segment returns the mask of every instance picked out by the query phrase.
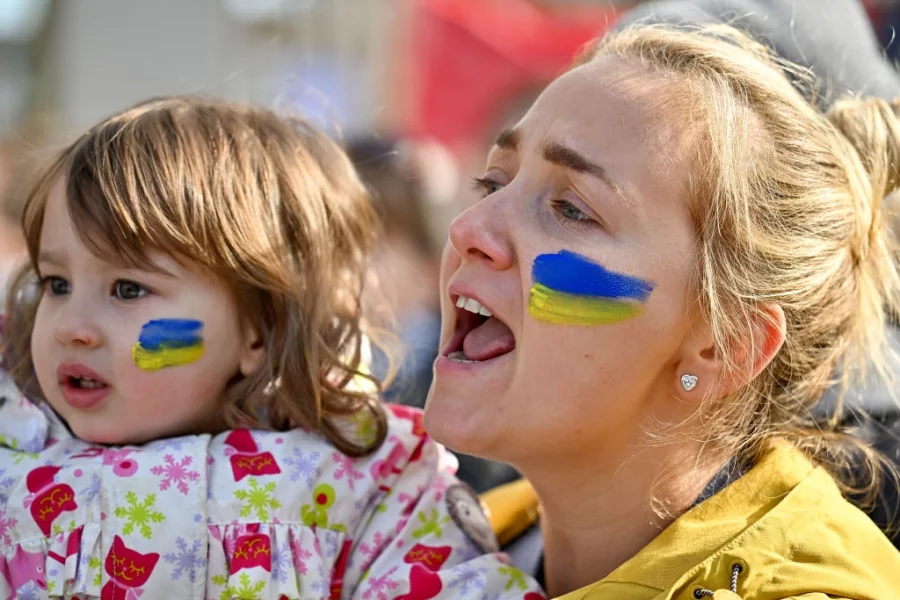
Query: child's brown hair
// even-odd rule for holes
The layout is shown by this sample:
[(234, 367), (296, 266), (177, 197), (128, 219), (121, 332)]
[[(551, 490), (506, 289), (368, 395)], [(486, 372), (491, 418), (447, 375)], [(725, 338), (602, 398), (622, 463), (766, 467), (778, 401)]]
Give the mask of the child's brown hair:
[[(351, 384), (358, 377), (376, 381), (362, 371), (363, 328), (360, 302), (366, 274), (366, 261), (377, 223), (364, 189), (347, 157), (334, 143), (302, 119), (281, 117), (265, 109), (193, 97), (170, 97), (147, 101), (101, 121), (64, 149), (42, 174), (28, 196), (22, 220), (31, 260), (10, 289), (5, 336), (14, 379), (21, 388), (33, 390), (30, 338), (39, 296), (28, 289), (34, 285), (41, 229), (48, 194), (57, 181), (65, 180), (68, 211), (83, 241), (101, 256), (113, 254), (139, 266), (148, 266), (148, 252), (155, 250), (193, 261), (228, 282), (244, 318), (261, 333), (268, 354), (264, 365), (255, 375), (232, 383), (217, 427), (258, 426), (283, 430), (298, 426), (321, 431), (340, 451), (357, 456), (378, 447), (386, 435), (386, 416), (374, 396)], [(343, 434), (334, 417), (368, 411), (376, 428), (364, 441)]]

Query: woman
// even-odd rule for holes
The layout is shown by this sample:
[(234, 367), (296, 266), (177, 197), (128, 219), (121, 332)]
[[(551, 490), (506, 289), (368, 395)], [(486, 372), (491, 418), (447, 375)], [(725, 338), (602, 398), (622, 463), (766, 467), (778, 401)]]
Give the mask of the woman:
[[(808, 412), (829, 385), (839, 362), (846, 384), (884, 347), (884, 317), (900, 310), (900, 283), (882, 202), (900, 177), (900, 123), (893, 106), (882, 100), (840, 102), (825, 117), (796, 91), (766, 49), (726, 26), (682, 29), (647, 25), (610, 35), (575, 68), (552, 83), (518, 124), (499, 135), (478, 183), (486, 197), (452, 223), (442, 271), (443, 346), (426, 410), (426, 427), (452, 449), (510, 462), (529, 479), (541, 502), (545, 583), (550, 595), (577, 598), (683, 598), (707, 596), (753, 598), (900, 598), (900, 556), (873, 522), (841, 496), (853, 486), (875, 487), (878, 463), (863, 445), (817, 427)], [(872, 478), (846, 482), (838, 476), (851, 457), (869, 457)]]

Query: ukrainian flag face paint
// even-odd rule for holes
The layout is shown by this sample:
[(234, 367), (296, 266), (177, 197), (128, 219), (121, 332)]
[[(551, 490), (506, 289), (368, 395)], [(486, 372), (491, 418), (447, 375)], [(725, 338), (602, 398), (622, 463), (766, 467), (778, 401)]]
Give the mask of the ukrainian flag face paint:
[(583, 256), (564, 250), (554, 254), (541, 254), (534, 260), (532, 271), (533, 284), (530, 290), (529, 311), (534, 318), (550, 323), (582, 326), (615, 324), (640, 314), (646, 301), (653, 289), (653, 285), (648, 281), (611, 271)]
[(198, 360), (204, 353), (204, 344), (202, 336), (203, 323), (195, 320), (181, 319), (161, 319), (147, 322), (142, 328), (138, 342), (132, 349), (132, 357), (135, 365), (144, 371), (155, 371), (165, 368), (190, 364)]

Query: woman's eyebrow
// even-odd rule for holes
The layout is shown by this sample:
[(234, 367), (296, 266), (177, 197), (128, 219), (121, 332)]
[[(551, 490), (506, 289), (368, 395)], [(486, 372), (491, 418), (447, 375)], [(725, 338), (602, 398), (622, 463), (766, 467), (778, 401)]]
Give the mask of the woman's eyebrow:
[(575, 150), (560, 143), (548, 141), (542, 144), (542, 157), (548, 162), (579, 173), (585, 173), (598, 179), (610, 188), (626, 202), (631, 203), (630, 199), (624, 194), (622, 189), (609, 175), (606, 169)]
[(502, 149), (517, 150), (519, 145), (520, 137), (520, 133), (516, 129), (508, 128), (501, 131), (495, 140), (494, 145)]

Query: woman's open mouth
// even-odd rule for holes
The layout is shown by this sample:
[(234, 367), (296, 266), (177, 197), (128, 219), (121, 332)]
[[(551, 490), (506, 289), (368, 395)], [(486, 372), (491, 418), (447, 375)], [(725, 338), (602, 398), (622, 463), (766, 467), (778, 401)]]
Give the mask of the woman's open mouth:
[(461, 295), (456, 298), (456, 325), (453, 335), (441, 354), (454, 362), (467, 363), (484, 362), (507, 354), (515, 349), (516, 343), (514, 335), (508, 326), (495, 316), (477, 300)]

